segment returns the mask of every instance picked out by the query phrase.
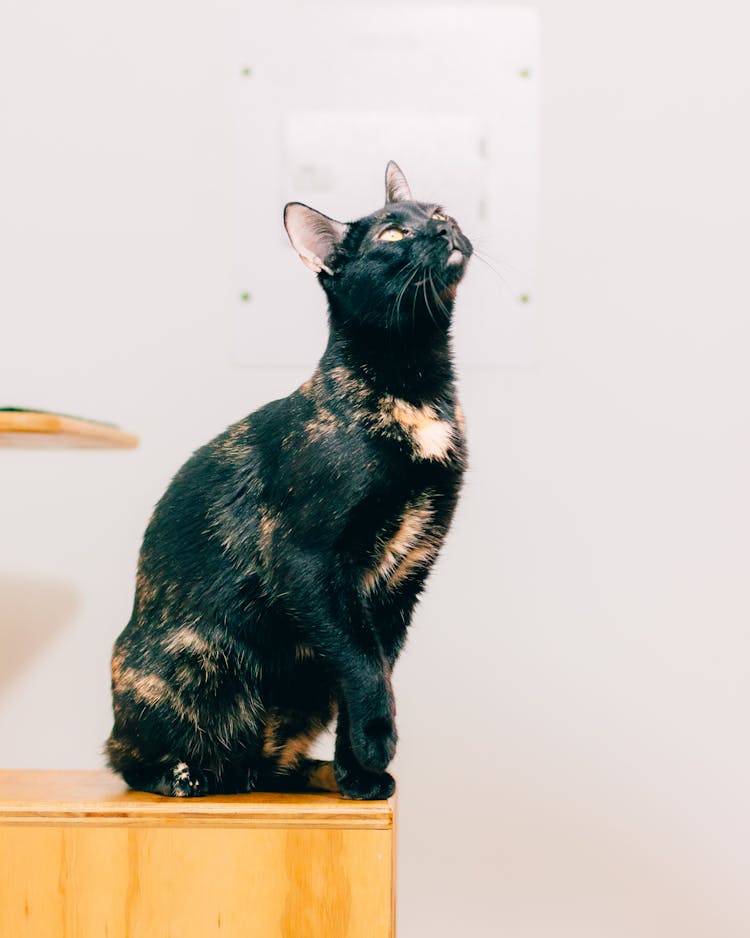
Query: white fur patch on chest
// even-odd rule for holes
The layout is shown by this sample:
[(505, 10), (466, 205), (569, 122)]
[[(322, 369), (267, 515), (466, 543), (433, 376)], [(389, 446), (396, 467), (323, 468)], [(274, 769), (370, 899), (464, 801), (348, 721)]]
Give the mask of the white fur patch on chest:
[(411, 442), (414, 458), (441, 461), (447, 461), (456, 447), (458, 434), (456, 424), (439, 416), (434, 407), (427, 405), (416, 406), (401, 399), (389, 396), (382, 401), (380, 414), (382, 426), (390, 423), (394, 426)]

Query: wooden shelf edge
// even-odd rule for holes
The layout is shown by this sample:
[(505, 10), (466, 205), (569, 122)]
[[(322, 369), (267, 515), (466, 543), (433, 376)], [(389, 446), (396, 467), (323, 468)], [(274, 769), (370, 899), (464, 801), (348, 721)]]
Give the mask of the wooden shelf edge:
[(343, 815), (333, 815), (327, 818), (311, 815), (295, 817), (281, 815), (275, 818), (248, 814), (229, 817), (221, 815), (207, 816), (188, 812), (176, 817), (166, 812), (160, 814), (117, 816), (99, 812), (77, 816), (69, 814), (7, 813), (0, 810), (0, 829), (11, 827), (32, 827), (36, 828), (53, 827), (77, 828), (81, 827), (143, 829), (152, 828), (261, 829), (296, 829), (313, 830), (317, 829), (356, 830), (393, 830), (393, 822), (389, 819), (347, 817)]
[(174, 826), (284, 828), (392, 829), (394, 822), (395, 801), (350, 801), (335, 794), (314, 792), (297, 794), (258, 792), (246, 795), (218, 796), (196, 799), (173, 799), (130, 790), (111, 772), (95, 770), (0, 770), (0, 825), (67, 826), (122, 826), (131, 827)]
[(134, 448), (138, 446), (139, 437), (115, 427), (76, 418), (47, 413), (26, 411), (0, 411), (0, 446), (25, 447), (37, 447), (41, 446), (75, 448)]

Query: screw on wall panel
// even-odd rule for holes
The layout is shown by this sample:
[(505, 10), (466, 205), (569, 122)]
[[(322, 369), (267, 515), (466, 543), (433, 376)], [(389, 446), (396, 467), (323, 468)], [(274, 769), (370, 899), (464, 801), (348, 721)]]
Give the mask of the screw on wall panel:
[(531, 69), (527, 67), (524, 68), (520, 69), (518, 73), (520, 77), (525, 78), (531, 78)]
[(251, 77), (252, 73), (252, 69), (249, 67), (244, 67), (241, 69), (241, 73), (242, 77)]
[(524, 293), (520, 295), (519, 299), (522, 304), (528, 304), (530, 301), (530, 297), (529, 295)]
[(241, 301), (243, 302), (247, 302), (251, 301), (251, 294), (248, 292), (242, 292), (240, 296)]

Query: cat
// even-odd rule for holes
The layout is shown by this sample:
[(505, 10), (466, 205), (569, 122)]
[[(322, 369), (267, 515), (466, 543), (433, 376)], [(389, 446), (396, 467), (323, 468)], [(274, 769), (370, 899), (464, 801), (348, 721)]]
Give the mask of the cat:
[[(383, 799), (393, 794), (394, 780), (387, 771), (398, 742), (391, 675), (419, 596), (451, 522), (466, 464), (464, 422), (456, 394), (450, 330), (455, 295), (473, 247), (443, 207), (414, 200), (403, 172), (392, 160), (386, 168), (386, 204), (370, 215), (345, 225), (300, 203), (286, 204), (283, 220), (292, 245), (326, 292), (329, 311), (329, 342), (313, 376), (289, 396), (263, 406), (199, 449), (177, 473), (153, 512), (140, 553), (132, 618), (116, 641), (112, 658), (113, 728), (106, 745), (107, 762), (132, 788), (177, 797), (262, 790), (326, 789), (354, 799)], [(307, 750), (337, 714), (334, 762), (310, 759)]]

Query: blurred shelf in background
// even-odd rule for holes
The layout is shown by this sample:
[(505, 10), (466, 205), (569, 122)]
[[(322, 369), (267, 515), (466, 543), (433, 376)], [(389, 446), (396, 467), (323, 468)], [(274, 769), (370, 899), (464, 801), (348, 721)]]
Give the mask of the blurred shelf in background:
[(0, 411), (0, 447), (25, 448), (72, 448), (121, 449), (138, 447), (139, 437), (122, 430), (116, 426), (53, 413), (10, 409)]

